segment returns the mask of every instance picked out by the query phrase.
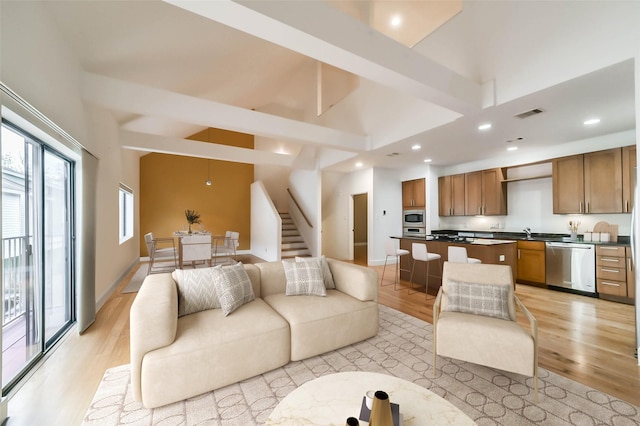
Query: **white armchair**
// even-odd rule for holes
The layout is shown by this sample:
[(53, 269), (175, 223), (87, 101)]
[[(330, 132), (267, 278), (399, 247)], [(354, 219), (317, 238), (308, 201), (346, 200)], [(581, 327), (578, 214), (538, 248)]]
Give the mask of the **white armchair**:
[[(511, 267), (506, 265), (459, 263), (445, 262), (443, 267), (442, 284), (433, 307), (433, 323), (434, 337), (433, 364), (435, 369), (438, 355), (457, 359), (527, 376), (533, 377), (535, 402), (538, 402), (538, 342), (537, 321), (520, 300), (515, 295)], [(529, 323), (529, 329), (522, 328), (516, 321), (516, 306), (524, 313)]]

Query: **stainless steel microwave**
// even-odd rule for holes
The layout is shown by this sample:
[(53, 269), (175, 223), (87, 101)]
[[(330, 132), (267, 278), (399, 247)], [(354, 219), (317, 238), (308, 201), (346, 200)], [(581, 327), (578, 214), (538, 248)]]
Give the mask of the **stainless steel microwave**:
[(426, 227), (425, 219), (426, 221), (425, 214), (425, 210), (404, 210), (403, 215), (403, 227)]

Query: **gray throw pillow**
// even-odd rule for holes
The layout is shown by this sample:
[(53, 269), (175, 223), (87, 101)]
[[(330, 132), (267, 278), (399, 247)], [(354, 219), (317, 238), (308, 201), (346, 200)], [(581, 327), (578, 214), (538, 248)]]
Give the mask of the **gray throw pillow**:
[(254, 300), (255, 296), (250, 279), (242, 263), (240, 262), (229, 266), (219, 266), (212, 268), (213, 281), (213, 285), (217, 294), (221, 307), (225, 316), (227, 316), (241, 306)]
[(298, 295), (305, 295), (326, 296), (326, 290), (323, 279), (320, 264), (318, 261), (299, 262), (283, 261), (286, 279), (286, 289), (285, 293), (287, 296)]
[(210, 309), (221, 308), (217, 294), (213, 286), (212, 268), (201, 268), (203, 269), (184, 270), (178, 269), (173, 272), (172, 275), (177, 284), (178, 290), (178, 317)]
[(448, 303), (444, 311), (450, 311), (468, 313), (492, 317), (507, 320), (511, 320), (508, 307), (509, 289), (509, 285), (469, 283), (450, 280), (447, 283), (447, 293)]
[(335, 289), (336, 287), (334, 282), (332, 273), (327, 261), (324, 255), (320, 257), (295, 257), (295, 261), (297, 262), (316, 261), (320, 262), (321, 269), (324, 283), (326, 289)]

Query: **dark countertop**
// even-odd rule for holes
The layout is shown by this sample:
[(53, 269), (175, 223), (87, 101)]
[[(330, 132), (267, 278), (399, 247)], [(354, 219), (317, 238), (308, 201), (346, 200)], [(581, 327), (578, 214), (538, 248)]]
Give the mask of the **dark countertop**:
[[(570, 234), (532, 233), (531, 237), (527, 237), (526, 233), (522, 232), (499, 232), (466, 230), (462, 231), (454, 230), (433, 230), (431, 235), (427, 238), (437, 241), (464, 243), (472, 243), (466, 238), (473, 239), (480, 238), (494, 240), (512, 240), (552, 242), (570, 242), (583, 243), (597, 245), (630, 245), (630, 240), (628, 236), (618, 236), (618, 242), (604, 242), (582, 241), (582, 234), (577, 235), (579, 240), (569, 241)], [(391, 237), (398, 238), (425, 241), (425, 237), (420, 238), (414, 237)]]

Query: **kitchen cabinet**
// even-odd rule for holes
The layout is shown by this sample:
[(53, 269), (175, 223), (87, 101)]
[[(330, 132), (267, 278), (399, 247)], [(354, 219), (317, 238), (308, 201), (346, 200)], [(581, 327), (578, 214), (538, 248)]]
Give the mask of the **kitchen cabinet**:
[(402, 181), (402, 190), (403, 208), (413, 208), (418, 207), (425, 208), (426, 202), (425, 180), (423, 177), (422, 179), (418, 179), (406, 181)]
[(465, 174), (465, 215), (507, 215), (505, 169), (501, 168), (494, 169), (484, 170)]
[(622, 198), (622, 148), (611, 149), (584, 154), (584, 184), (586, 213), (623, 213)]
[(626, 251), (626, 247), (622, 246), (603, 246), (596, 246), (596, 274), (597, 290), (601, 298), (608, 298), (614, 295), (614, 300), (627, 297)]
[(623, 213), (622, 156), (622, 148), (612, 149), (554, 159), (552, 176), (553, 190), (553, 214), (584, 213)]
[(636, 165), (637, 161), (636, 156), (636, 147), (634, 144), (633, 146), (622, 147), (622, 185), (623, 195), (622, 199), (623, 203), (623, 213), (631, 213), (634, 203), (634, 192), (636, 185)]
[(445, 176), (439, 177), (438, 181), (439, 195), (439, 216), (465, 216), (465, 174), (457, 174), (455, 175)]
[(631, 303), (635, 303), (636, 286), (635, 279), (635, 268), (632, 257), (631, 252), (631, 247), (626, 247), (625, 256), (626, 254), (626, 260), (627, 296), (630, 300)]
[(545, 282), (546, 278), (545, 261), (545, 243), (541, 241), (525, 241), (519, 240), (517, 243), (517, 281), (522, 283), (546, 286)]

